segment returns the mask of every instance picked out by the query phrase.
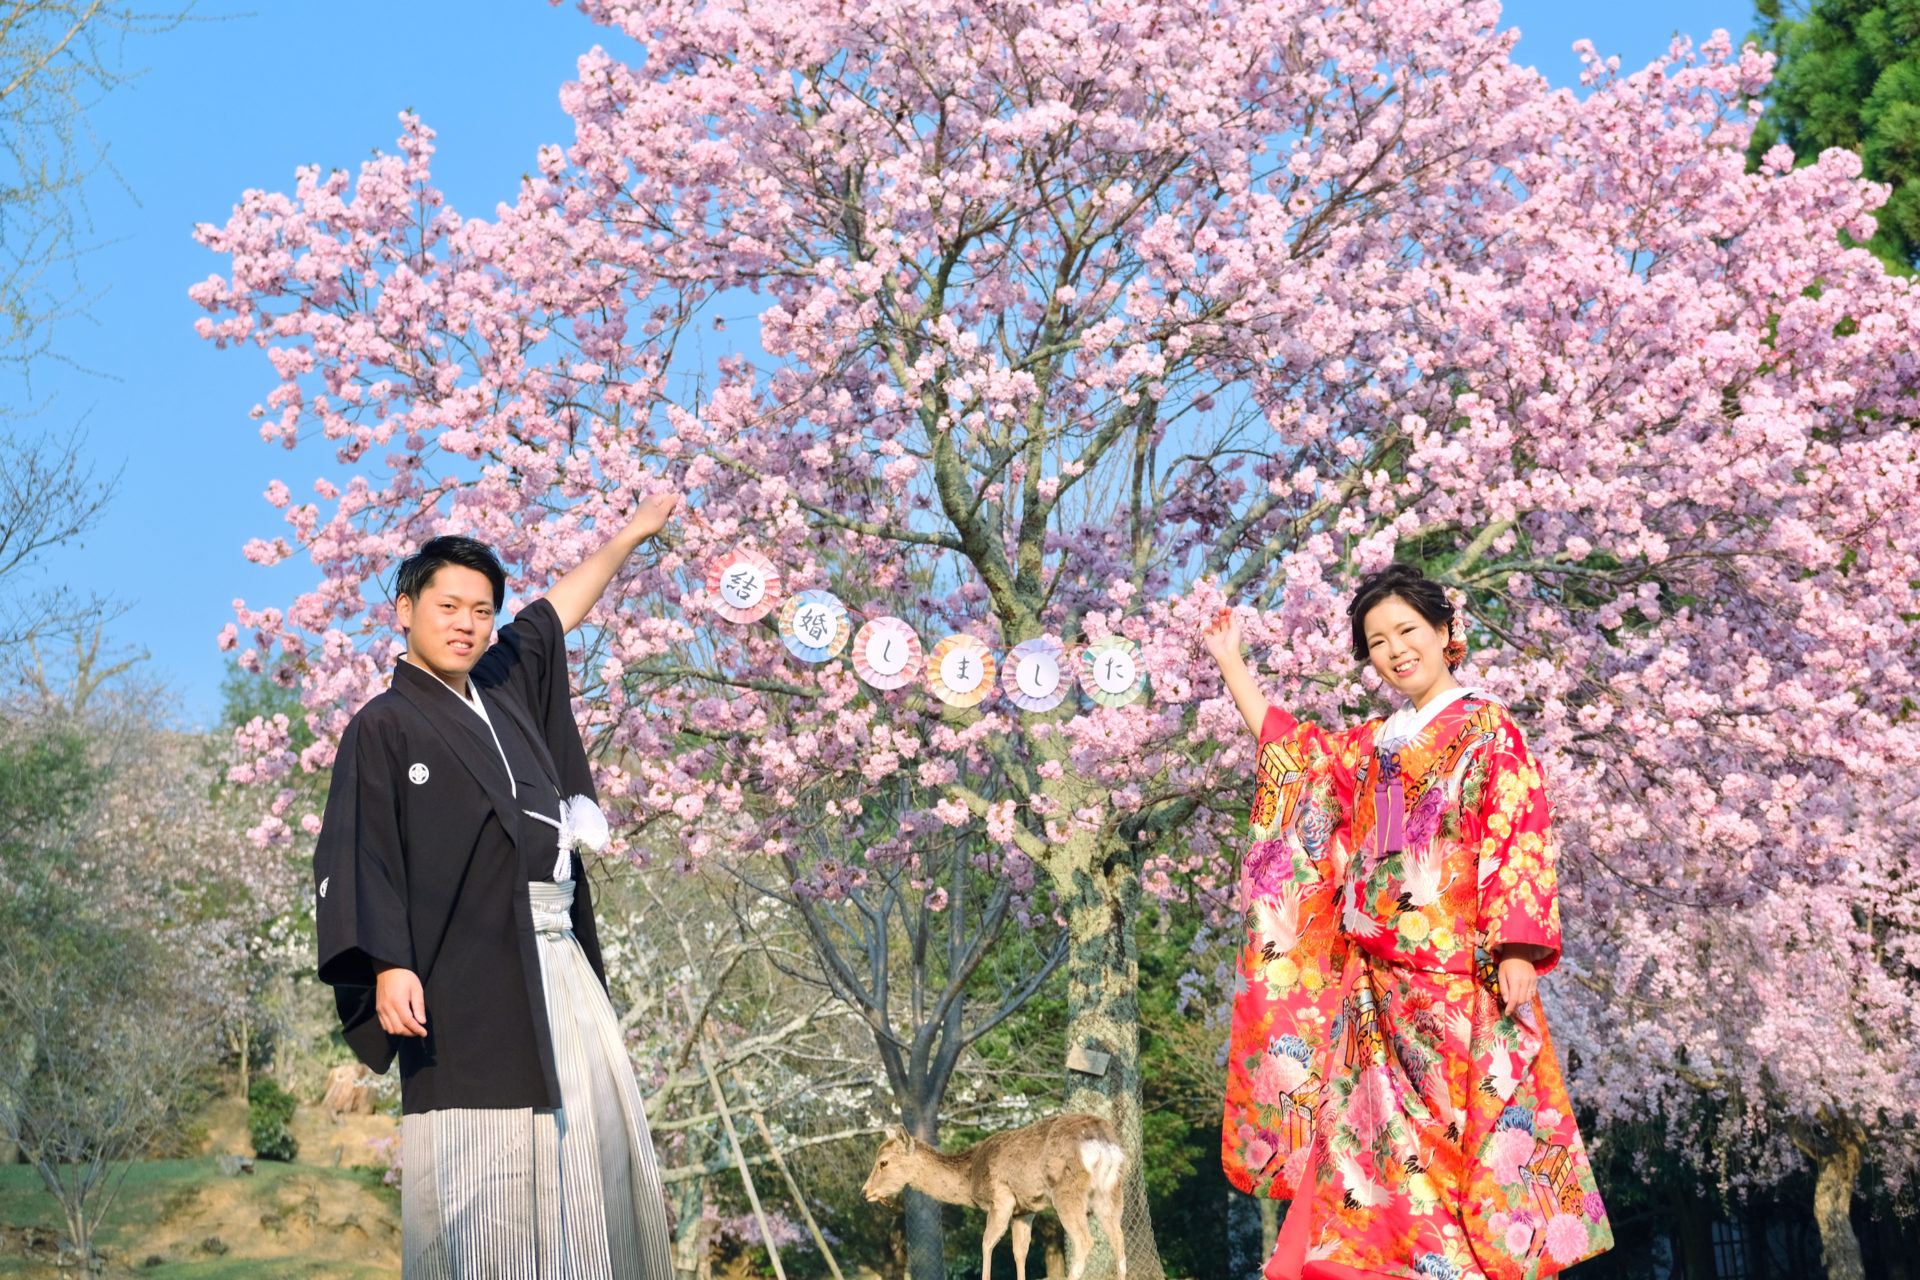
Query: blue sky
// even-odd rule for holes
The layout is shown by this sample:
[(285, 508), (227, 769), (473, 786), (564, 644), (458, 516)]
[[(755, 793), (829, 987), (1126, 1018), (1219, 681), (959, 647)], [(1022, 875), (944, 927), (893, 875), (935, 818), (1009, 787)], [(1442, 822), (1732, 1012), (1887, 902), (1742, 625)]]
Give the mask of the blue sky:
[[(131, 47), (128, 60), (146, 74), (102, 103), (91, 120), (127, 189), (99, 182), (90, 200), (97, 248), (82, 265), (87, 284), (105, 292), (87, 317), (62, 326), (60, 350), (98, 375), (46, 369), (35, 390), (57, 394), (41, 426), (81, 425), (103, 470), (123, 469), (120, 493), (97, 531), (45, 561), (44, 579), (119, 599), (130, 611), (115, 625), (121, 641), (150, 651), (150, 673), (178, 690), (186, 717), (202, 724), (215, 718), (226, 659), (213, 645), (238, 596), (257, 606), (286, 603), (312, 580), (312, 566), (297, 558), (273, 570), (251, 565), (239, 553), (247, 539), (284, 530), (260, 494), (277, 477), (304, 495), (321, 458), (262, 444), (247, 411), (272, 388), (271, 372), (258, 352), (217, 351), (194, 336), (186, 288), (222, 266), (190, 238), (196, 221), (223, 221), (246, 188), (287, 189), (301, 163), (353, 168), (374, 149), (392, 149), (400, 110), (415, 109), (438, 134), (435, 181), (460, 211), (485, 212), (509, 197), (542, 143), (572, 140), (557, 98), (579, 55), (597, 42), (621, 53), (625, 39), (538, 0), (261, 0), (254, 14), (199, 22)], [(1701, 39), (1718, 27), (1740, 36), (1752, 27), (1751, 0), (1611, 0), (1606, 4), (1512, 0), (1505, 21), (1523, 32), (1516, 56), (1558, 85), (1578, 84), (1572, 43), (1583, 36), (1633, 69), (1662, 52), (1676, 31)]]

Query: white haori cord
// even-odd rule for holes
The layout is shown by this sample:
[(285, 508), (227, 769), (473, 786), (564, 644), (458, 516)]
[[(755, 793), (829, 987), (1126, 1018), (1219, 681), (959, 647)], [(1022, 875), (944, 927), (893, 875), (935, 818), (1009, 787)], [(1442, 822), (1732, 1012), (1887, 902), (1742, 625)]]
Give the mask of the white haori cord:
[(571, 855), (576, 848), (597, 853), (605, 848), (610, 838), (610, 829), (604, 812), (590, 796), (576, 795), (562, 802), (558, 818), (529, 810), (522, 810), (526, 815), (556, 828), (558, 835), (558, 850), (552, 878), (557, 883), (570, 879)]

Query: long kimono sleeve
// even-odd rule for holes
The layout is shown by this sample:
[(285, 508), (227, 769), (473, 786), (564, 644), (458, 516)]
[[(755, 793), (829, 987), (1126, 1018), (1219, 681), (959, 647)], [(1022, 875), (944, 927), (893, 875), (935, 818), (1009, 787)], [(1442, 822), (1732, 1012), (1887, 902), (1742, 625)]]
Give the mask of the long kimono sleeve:
[(1255, 803), (1250, 815), (1250, 839), (1273, 838), (1310, 818), (1303, 833), (1310, 850), (1326, 843), (1320, 820), (1330, 821), (1334, 828), (1350, 823), (1354, 796), (1353, 742), (1358, 730), (1331, 733), (1310, 722), (1302, 722), (1280, 707), (1270, 706), (1261, 726)]
[(376, 964), (414, 968), (399, 798), (396, 791), (399, 765), (364, 719), (356, 718), (342, 734), (315, 854), (316, 916), (320, 980), (333, 986), (345, 1038), (363, 1063), (383, 1073), (395, 1054), (391, 1039), (379, 1024), (374, 1009)]
[(554, 607), (543, 597), (523, 606), (509, 625), (501, 628), (497, 640), (475, 666), (471, 677), (483, 687), (503, 687), (515, 694), (534, 719), (558, 770), (560, 784), (569, 795), (596, 796), (591, 770), (574, 715), (564, 629)]
[(1507, 720), (1491, 745), (1481, 812), (1482, 833), (1478, 859), (1480, 922), (1488, 951), (1497, 956), (1503, 945), (1519, 943), (1545, 948), (1548, 954), (1535, 965), (1543, 974), (1556, 965), (1562, 945), (1557, 896), (1557, 846), (1542, 775), (1518, 728)]
[(1249, 934), (1239, 959), (1230, 1037), (1222, 1144), (1223, 1169), (1232, 1185), (1258, 1196), (1287, 1199), (1296, 1192), (1312, 1137), (1311, 1119), (1324, 1077), (1317, 1068), (1339, 993), (1335, 953), (1340, 944), (1335, 896), (1348, 853), (1356, 756), (1366, 728), (1330, 733), (1274, 707), (1263, 722), (1257, 761), (1257, 783), (1241, 883)]

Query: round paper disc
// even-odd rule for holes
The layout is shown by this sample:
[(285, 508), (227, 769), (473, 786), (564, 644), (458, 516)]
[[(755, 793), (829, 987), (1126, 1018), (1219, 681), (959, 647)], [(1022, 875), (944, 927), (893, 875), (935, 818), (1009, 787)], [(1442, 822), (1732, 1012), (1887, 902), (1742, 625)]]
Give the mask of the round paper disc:
[(1067, 694), (1068, 682), (1065, 670), (1065, 647), (1061, 640), (1052, 636), (1041, 636), (1019, 643), (1008, 653), (1002, 676), (1003, 688), (1009, 700), (1022, 710), (1035, 713), (1048, 711), (1058, 706)]
[(729, 621), (741, 624), (752, 624), (767, 616), (780, 602), (781, 583), (777, 569), (765, 556), (749, 548), (736, 548), (722, 556), (708, 568), (707, 586), (715, 599), (715, 611)]
[(981, 702), (991, 690), (996, 668), (994, 658), (984, 642), (970, 635), (958, 634), (948, 636), (936, 645), (929, 656), (928, 680), (933, 692), (944, 702), (957, 707), (971, 707)]
[(850, 634), (850, 624), (846, 607), (832, 592), (821, 590), (806, 590), (792, 597), (783, 606), (778, 625), (780, 635), (789, 652), (805, 662), (824, 662), (838, 654), (845, 645)]
[(873, 688), (888, 690), (902, 688), (918, 677), (924, 665), (924, 655), (919, 638), (910, 625), (896, 617), (884, 616), (869, 620), (854, 637), (852, 657), (857, 675)]
[(1146, 673), (1138, 643), (1124, 637), (1110, 636), (1085, 647), (1080, 654), (1080, 682), (1087, 695), (1101, 705), (1111, 707), (1124, 706), (1136, 701), (1145, 688)]

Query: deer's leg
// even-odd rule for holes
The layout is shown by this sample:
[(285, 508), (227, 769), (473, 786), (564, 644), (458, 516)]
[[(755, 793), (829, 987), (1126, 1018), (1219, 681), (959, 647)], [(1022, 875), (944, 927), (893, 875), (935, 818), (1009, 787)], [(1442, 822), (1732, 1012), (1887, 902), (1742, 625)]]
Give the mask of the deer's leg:
[[(1015, 1218), (1011, 1225), (1011, 1244), (1016, 1270), (1016, 1280), (1026, 1280), (1025, 1263), (1031, 1239), (1033, 1220), (1033, 1214), (1027, 1214)], [(983, 1280), (990, 1280), (990, 1276), (983, 1273)]]
[(1000, 1188), (995, 1191), (993, 1202), (988, 1210), (982, 1242), (982, 1280), (991, 1280), (992, 1268), (991, 1261), (993, 1250), (1007, 1229), (1015, 1207), (1015, 1201), (1010, 1189)]
[(1122, 1221), (1122, 1187), (1117, 1183), (1109, 1188), (1094, 1192), (1092, 1199), (1095, 1213), (1108, 1239), (1116, 1260), (1116, 1273), (1118, 1280), (1125, 1280), (1126, 1272), (1125, 1242)]
[(1080, 1280), (1088, 1264), (1092, 1250), (1093, 1238), (1087, 1222), (1088, 1200), (1086, 1187), (1073, 1189), (1058, 1187), (1053, 1190), (1051, 1199), (1070, 1244), (1068, 1280)]

